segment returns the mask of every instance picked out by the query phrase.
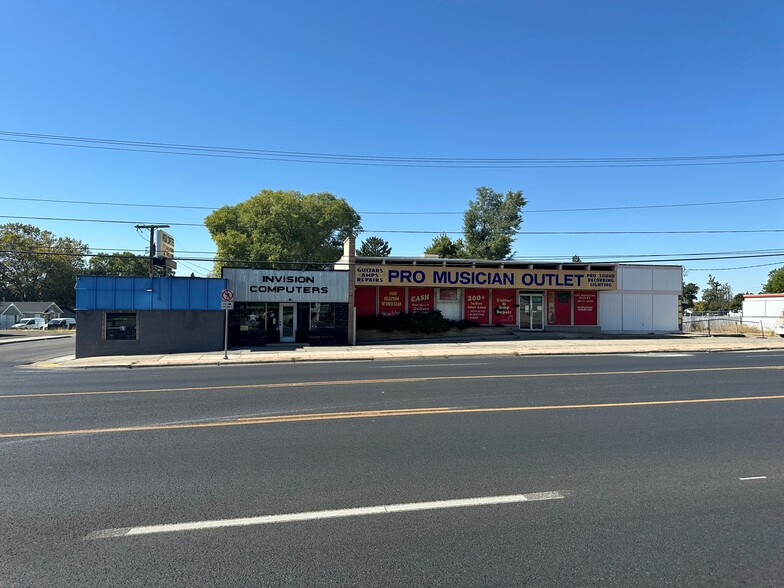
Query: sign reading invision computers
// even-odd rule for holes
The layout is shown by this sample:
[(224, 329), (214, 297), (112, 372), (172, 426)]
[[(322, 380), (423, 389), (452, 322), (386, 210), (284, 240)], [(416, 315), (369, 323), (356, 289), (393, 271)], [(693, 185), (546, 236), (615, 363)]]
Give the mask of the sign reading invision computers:
[(239, 302), (348, 302), (348, 285), (347, 272), (343, 271), (274, 270), (270, 269), (260, 270), (237, 268), (223, 268), (222, 277), (227, 278), (230, 286), (235, 293), (235, 300)]

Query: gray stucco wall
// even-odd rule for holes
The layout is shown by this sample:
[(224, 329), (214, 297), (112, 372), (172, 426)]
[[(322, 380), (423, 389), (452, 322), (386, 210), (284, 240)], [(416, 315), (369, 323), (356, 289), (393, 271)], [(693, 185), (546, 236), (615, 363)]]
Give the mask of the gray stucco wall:
[(77, 314), (76, 357), (103, 356), (210, 351), (223, 350), (224, 315), (222, 311), (151, 311), (138, 310), (138, 336), (136, 340), (105, 340), (104, 331), (104, 315), (108, 312), (131, 312), (126, 310), (117, 311), (97, 310), (78, 310)]

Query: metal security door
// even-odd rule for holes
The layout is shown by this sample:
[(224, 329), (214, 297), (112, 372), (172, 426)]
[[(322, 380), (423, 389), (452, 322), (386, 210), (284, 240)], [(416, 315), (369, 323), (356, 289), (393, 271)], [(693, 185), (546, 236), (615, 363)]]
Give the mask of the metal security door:
[(296, 308), (296, 304), (281, 304), (280, 305), (280, 342), (295, 342), (296, 336), (296, 323), (297, 317)]

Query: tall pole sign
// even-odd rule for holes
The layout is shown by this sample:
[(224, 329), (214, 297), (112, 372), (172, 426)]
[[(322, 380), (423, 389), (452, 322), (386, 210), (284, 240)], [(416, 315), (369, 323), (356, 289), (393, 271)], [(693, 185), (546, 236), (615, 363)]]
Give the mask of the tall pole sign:
[[(156, 229), (169, 228), (169, 225), (135, 225), (136, 230), (141, 230), (146, 229), (150, 231), (149, 246), (150, 272), (150, 278), (155, 277), (155, 257), (156, 249), (154, 239), (154, 233)], [(172, 246), (173, 244), (173, 238), (172, 240)]]

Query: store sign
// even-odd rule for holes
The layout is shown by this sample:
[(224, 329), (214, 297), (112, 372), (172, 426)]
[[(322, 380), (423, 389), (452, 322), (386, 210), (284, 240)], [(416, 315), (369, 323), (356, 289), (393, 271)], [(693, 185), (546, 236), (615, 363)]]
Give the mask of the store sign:
[(259, 270), (239, 268), (223, 268), (222, 277), (227, 278), (230, 287), (235, 293), (234, 300), (241, 302), (348, 302), (348, 272), (338, 271)]
[(476, 322), (480, 324), (487, 324), (489, 320), (490, 302), (489, 290), (485, 289), (469, 289), (465, 291), (464, 302), (464, 316), (465, 320)]
[(162, 230), (158, 229), (155, 234), (156, 236), (156, 256), (170, 259), (174, 257), (174, 239), (172, 235)]
[(356, 271), (356, 286), (412, 286), (435, 287), (481, 287), (515, 289), (540, 289), (613, 290), (617, 288), (615, 271), (565, 270), (506, 268), (460, 268), (413, 266), (375, 265), (358, 265)]
[(492, 307), (492, 314), (491, 319), (493, 325), (515, 325), (517, 322), (517, 307), (515, 303), (517, 297), (515, 291), (501, 290), (493, 290)]
[(407, 292), (408, 300), (408, 310), (410, 313), (421, 312), (428, 312), (434, 310), (435, 304), (434, 288), (408, 288)]
[(395, 315), (404, 312), (404, 288), (379, 288), (379, 313), (382, 315)]
[(574, 325), (597, 325), (597, 296), (596, 292), (574, 292)]

